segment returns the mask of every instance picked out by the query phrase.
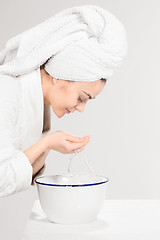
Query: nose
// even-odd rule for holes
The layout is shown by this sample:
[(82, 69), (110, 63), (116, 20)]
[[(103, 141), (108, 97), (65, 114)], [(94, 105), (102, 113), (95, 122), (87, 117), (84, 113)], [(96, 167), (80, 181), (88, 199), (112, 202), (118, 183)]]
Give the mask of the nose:
[(83, 112), (85, 107), (86, 103), (80, 103), (80, 104), (75, 106), (75, 109), (80, 112)]

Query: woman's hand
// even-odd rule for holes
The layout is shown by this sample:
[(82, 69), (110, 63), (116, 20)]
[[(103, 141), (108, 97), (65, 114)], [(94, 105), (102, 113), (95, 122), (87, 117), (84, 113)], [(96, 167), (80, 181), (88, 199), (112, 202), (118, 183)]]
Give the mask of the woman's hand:
[(86, 146), (89, 142), (90, 140), (90, 136), (88, 135), (84, 137), (78, 137), (71, 135), (68, 133), (61, 131), (57, 131), (45, 136), (45, 138), (47, 143), (48, 149), (51, 149), (59, 152), (65, 154), (69, 154), (82, 151)]

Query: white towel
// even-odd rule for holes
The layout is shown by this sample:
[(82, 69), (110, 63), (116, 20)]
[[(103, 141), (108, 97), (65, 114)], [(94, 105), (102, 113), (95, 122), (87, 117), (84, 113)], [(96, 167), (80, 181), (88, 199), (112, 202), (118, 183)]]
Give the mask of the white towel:
[(83, 5), (65, 9), (38, 25), (8, 40), (4, 50), (0, 52), (0, 73), (14, 76), (18, 76), (34, 70), (42, 65), (47, 61), (44, 69), (56, 78), (60, 79), (78, 81), (91, 81), (98, 80), (102, 78), (110, 78), (115, 69), (119, 67), (127, 53), (127, 38), (125, 29), (122, 23), (113, 15), (100, 6), (94, 5)]

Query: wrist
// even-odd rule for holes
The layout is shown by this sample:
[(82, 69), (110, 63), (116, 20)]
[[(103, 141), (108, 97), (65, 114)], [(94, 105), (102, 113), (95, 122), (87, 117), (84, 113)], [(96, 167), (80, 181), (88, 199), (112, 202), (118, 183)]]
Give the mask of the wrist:
[(44, 146), (44, 151), (48, 151), (51, 150), (49, 143), (48, 135), (45, 136), (44, 135), (42, 139), (41, 139)]

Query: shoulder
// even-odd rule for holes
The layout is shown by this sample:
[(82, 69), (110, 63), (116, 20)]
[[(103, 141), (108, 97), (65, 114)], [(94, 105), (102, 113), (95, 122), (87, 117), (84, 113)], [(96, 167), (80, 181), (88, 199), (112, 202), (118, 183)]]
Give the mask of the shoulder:
[(7, 117), (9, 113), (10, 116), (15, 116), (19, 108), (20, 98), (20, 90), (18, 78), (6, 75), (4, 75), (0, 74), (0, 114)]
[(0, 74), (0, 88), (2, 92), (2, 88), (3, 89), (10, 91), (13, 90), (17, 91), (18, 89), (18, 82), (19, 82), (18, 78), (7, 75)]
[(9, 99), (13, 100), (13, 97), (15, 100), (18, 96), (20, 92), (18, 91), (20, 91), (19, 80), (18, 78), (7, 75), (4, 75), (0, 74), (0, 98), (4, 97), (3, 98), (4, 100), (8, 99), (9, 101)]

